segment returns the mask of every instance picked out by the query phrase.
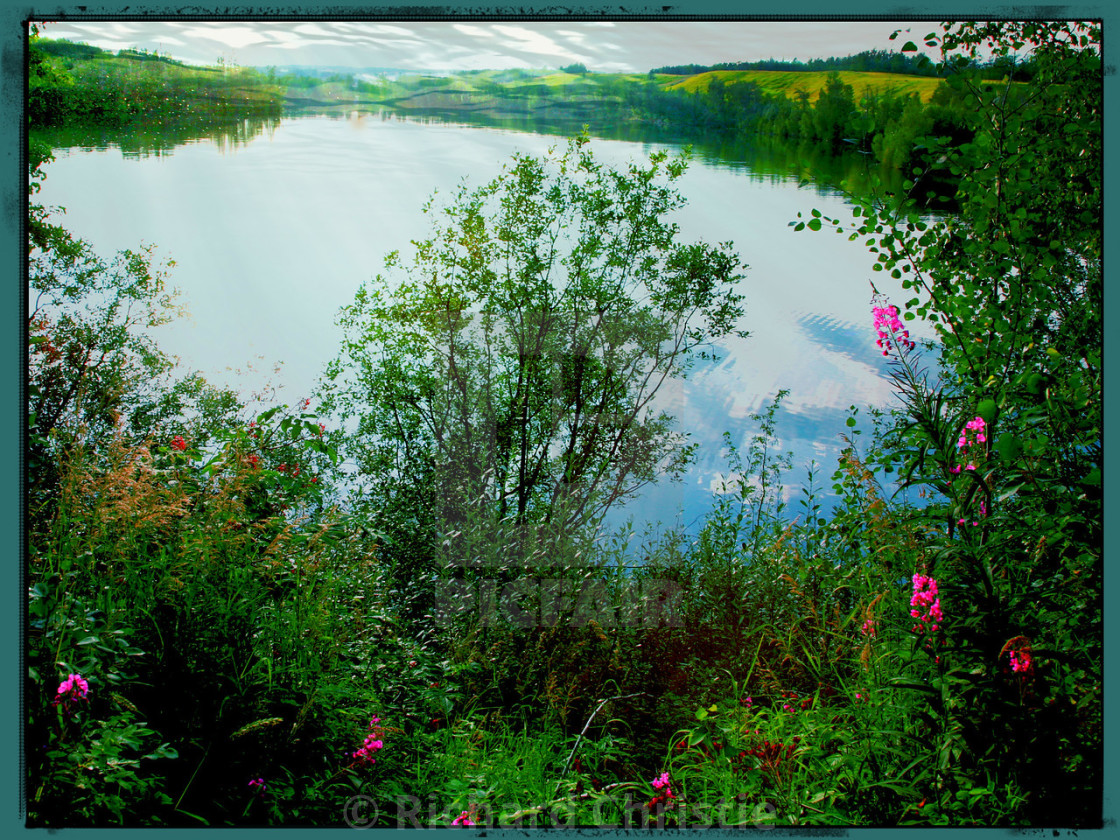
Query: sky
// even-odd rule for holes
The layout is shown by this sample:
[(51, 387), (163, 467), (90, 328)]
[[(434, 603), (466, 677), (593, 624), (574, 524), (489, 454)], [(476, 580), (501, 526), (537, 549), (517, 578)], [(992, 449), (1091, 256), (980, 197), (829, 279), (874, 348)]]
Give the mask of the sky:
[[(578, 62), (594, 72), (646, 72), (652, 68), (672, 64), (707, 64), (775, 58), (784, 60), (840, 57), (874, 49), (896, 51), (909, 39), (920, 45), (922, 36), (938, 28), (934, 22), (706, 21), (563, 20), (353, 21), (307, 21), (69, 21), (45, 24), (41, 30), (44, 37), (69, 39), (115, 51), (124, 48), (153, 49), (188, 63), (215, 64), (219, 58), (243, 66), (315, 65), (398, 68), (408, 70), (462, 70), (527, 68), (554, 68)], [(892, 31), (909, 28), (910, 32), (890, 42)]]

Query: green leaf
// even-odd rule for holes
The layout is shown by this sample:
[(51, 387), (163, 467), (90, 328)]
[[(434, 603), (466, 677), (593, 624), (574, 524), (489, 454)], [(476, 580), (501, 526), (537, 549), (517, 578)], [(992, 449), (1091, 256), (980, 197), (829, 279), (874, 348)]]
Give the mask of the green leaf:
[(1021, 454), (1023, 450), (1023, 444), (1016, 436), (1009, 432), (1005, 432), (1000, 436), (996, 446), (998, 452), (1001, 459), (1007, 462), (1011, 462), (1017, 459)]
[(912, 41), (907, 41), (900, 50), (903, 52), (917, 52), (918, 48), (916, 44)]
[(977, 407), (977, 412), (984, 420), (989, 425), (995, 422), (998, 409), (996, 402), (992, 399), (985, 399), (980, 402)]

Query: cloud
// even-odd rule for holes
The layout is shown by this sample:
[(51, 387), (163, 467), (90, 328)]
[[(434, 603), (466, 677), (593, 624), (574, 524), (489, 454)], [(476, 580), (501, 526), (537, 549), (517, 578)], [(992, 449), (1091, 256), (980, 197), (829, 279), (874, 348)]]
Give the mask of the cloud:
[(508, 39), (506, 45), (508, 49), (544, 56), (556, 56), (568, 59), (578, 59), (580, 56), (561, 46), (541, 32), (532, 30), (522, 26), (495, 25), (494, 29)]
[(494, 32), (490, 31), (483, 27), (474, 25), (457, 23), (452, 25), (453, 29), (466, 35), (474, 37), (491, 38), (495, 36)]
[(207, 28), (200, 28), (184, 31), (183, 36), (191, 38), (201, 38), (217, 41), (233, 48), (242, 48), (267, 42), (269, 40), (261, 31), (242, 26)]
[(324, 28), (317, 23), (312, 22), (302, 23), (294, 27), (293, 31), (302, 35), (335, 37), (339, 33)]

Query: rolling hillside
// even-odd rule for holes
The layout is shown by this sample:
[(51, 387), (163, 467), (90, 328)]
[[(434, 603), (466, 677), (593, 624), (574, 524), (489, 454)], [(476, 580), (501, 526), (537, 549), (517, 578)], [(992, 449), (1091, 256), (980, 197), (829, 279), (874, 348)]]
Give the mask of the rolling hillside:
[[(807, 93), (811, 101), (815, 101), (831, 73), (816, 72), (744, 70), (740, 71), (711, 71), (683, 77), (659, 74), (656, 79), (665, 89), (692, 91), (706, 91), (713, 79), (719, 79), (728, 85), (747, 82), (754, 83), (766, 93), (783, 95), (795, 99), (801, 91)], [(917, 93), (923, 102), (928, 102), (942, 82), (936, 78), (873, 72), (840, 71), (839, 76), (844, 83), (851, 86), (857, 100), (868, 92), (876, 94), (891, 92), (904, 96)]]

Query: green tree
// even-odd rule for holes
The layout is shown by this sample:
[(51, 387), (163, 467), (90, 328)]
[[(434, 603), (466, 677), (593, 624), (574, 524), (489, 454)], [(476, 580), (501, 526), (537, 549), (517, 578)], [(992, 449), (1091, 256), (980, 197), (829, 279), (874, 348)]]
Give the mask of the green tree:
[[(955, 198), (960, 212), (934, 222), (920, 212), (921, 177), (909, 185), (910, 196), (860, 201), (853, 239), (864, 239), (875, 255), (875, 269), (889, 273), (914, 295), (903, 304), (903, 318), (928, 320), (940, 338), (937, 381), (921, 370), (903, 340), (889, 338), (898, 355), (891, 371), (905, 406), (888, 427), (888, 459), (902, 464), (904, 485), (924, 485), (933, 502), (914, 514), (931, 545), (929, 571), (943, 580), (946, 647), (939, 649), (935, 667), (942, 688), (932, 695), (941, 755), (962, 757), (938, 768), (941, 806), (949, 807), (954, 789), (991, 790), (992, 779), (1025, 792), (1023, 819), (1092, 826), (1099, 818), (1102, 708), (1102, 511), (1103, 443), (1102, 98), (1101, 29), (1098, 24), (1055, 21), (947, 24), (926, 43), (941, 46), (958, 130), (927, 135), (924, 176), (946, 173), (959, 183)], [(975, 58), (986, 47), (998, 58), (1029, 49), (1034, 76), (1027, 82), (982, 83)]]
[(741, 261), (729, 244), (679, 243), (677, 226), (666, 218), (684, 202), (672, 185), (686, 170), (686, 160), (655, 152), (646, 164), (613, 169), (594, 160), (586, 133), (542, 158), (520, 155), (491, 183), (471, 190), (464, 185), (440, 213), (431, 202), (424, 210), (434, 216), (432, 235), (416, 244), (411, 265), (394, 253), (386, 263), (392, 274), (363, 287), (340, 319), (346, 333), (341, 354), (329, 368), (325, 402), (354, 426), (347, 453), (384, 498), (422, 486), (431, 525), (450, 532), (472, 510), (491, 521), (544, 524), (561, 531), (597, 521), (611, 505), (662, 475), (679, 476), (692, 451), (655, 398), (666, 381), (684, 374), (696, 352), (723, 335), (739, 334)]

